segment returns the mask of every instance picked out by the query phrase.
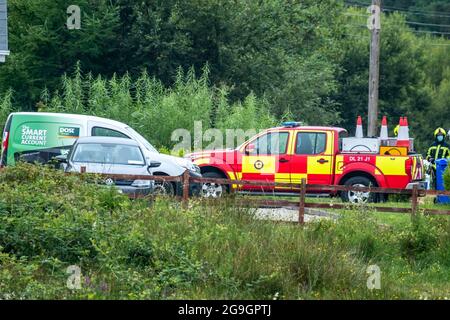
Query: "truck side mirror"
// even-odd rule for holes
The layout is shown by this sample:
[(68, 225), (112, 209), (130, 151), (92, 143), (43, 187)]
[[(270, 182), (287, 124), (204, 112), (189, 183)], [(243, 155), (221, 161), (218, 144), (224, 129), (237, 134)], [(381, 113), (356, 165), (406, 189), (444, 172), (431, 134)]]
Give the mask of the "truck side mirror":
[(256, 148), (254, 144), (252, 143), (248, 144), (245, 148), (244, 152), (248, 155), (255, 152)]

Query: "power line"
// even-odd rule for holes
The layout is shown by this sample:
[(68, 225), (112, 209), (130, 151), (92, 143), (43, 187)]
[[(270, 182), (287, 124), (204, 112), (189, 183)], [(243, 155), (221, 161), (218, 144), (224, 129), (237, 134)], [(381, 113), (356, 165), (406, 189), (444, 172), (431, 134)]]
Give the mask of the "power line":
[(450, 32), (442, 32), (434, 31), (418, 30), (411, 30), (412, 32), (419, 33), (437, 34), (446, 35), (450, 35)]
[[(408, 21), (406, 19), (405, 23), (413, 25), (431, 26), (447, 28), (450, 28), (450, 25), (441, 24), (425, 23), (420, 22)], [(348, 13), (344, 13), (345, 16), (352, 16), (368, 18), (370, 16), (368, 15), (358, 14)]]
[[(364, 34), (359, 34), (345, 33), (342, 35), (349, 37), (364, 40), (368, 41), (369, 40), (370, 40), (369, 34), (365, 34), (368, 36), (364, 36)], [(421, 43), (421, 46), (437, 46), (450, 47), (450, 42), (449, 44), (435, 43)]]
[[(419, 30), (409, 29), (409, 31), (416, 33), (420, 33), (435, 34), (446, 35), (450, 34), (450, 32), (441, 32), (437, 31)], [(352, 26), (364, 28), (367, 28), (367, 25), (357, 24), (349, 24), (346, 26)]]
[(439, 24), (423, 23), (419, 22), (405, 21), (407, 24), (417, 25), (430, 26), (432, 26), (448, 28), (450, 27), (450, 25)]
[(417, 12), (413, 12), (405, 10), (390, 9), (384, 8), (383, 7), (382, 11), (391, 12), (402, 12), (407, 13), (411, 15), (417, 15), (424, 16), (437, 17), (450, 18), (450, 15), (434, 14), (430, 14)]
[[(382, 11), (398, 11), (403, 12), (414, 15), (421, 15), (439, 17), (443, 17), (450, 18), (450, 14), (444, 14), (437, 12), (428, 11), (414, 10), (403, 8), (393, 7), (387, 6), (383, 6)], [(355, 1), (351, 1), (347, 0), (345, 4), (359, 7), (366, 8), (371, 5), (369, 4), (363, 3)]]

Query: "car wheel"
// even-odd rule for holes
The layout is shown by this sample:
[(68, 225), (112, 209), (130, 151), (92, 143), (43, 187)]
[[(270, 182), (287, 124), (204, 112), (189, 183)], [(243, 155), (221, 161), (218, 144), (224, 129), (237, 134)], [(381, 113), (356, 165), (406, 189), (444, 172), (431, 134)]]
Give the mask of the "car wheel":
[[(220, 198), (222, 197), (228, 192), (229, 188), (227, 185), (222, 185), (214, 183), (203, 183), (201, 187), (201, 191), (200, 193), (203, 198)], [(221, 175), (215, 172), (207, 172), (203, 174), (202, 175), (203, 178), (224, 179), (225, 178)]]
[(153, 193), (154, 195), (167, 196), (174, 196), (175, 194), (175, 189), (172, 183), (171, 182), (161, 181), (155, 181), (155, 184)]
[[(352, 191), (341, 191), (341, 197), (344, 202), (357, 203), (364, 203), (375, 202), (376, 198), (375, 194), (370, 192)], [(349, 179), (345, 182), (345, 186), (360, 187), (369, 187), (374, 185), (372, 181), (366, 177), (360, 176), (356, 176), (358, 177), (353, 177)]]

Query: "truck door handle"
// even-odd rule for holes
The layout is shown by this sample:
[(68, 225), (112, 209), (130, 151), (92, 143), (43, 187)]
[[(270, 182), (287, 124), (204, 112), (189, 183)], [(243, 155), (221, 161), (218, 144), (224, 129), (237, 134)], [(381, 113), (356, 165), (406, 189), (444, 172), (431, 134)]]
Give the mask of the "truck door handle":
[(282, 158), (278, 161), (281, 163), (285, 163), (290, 161), (289, 160), (284, 158)]
[(317, 162), (321, 164), (328, 163), (329, 161), (322, 158), (322, 159), (317, 160)]

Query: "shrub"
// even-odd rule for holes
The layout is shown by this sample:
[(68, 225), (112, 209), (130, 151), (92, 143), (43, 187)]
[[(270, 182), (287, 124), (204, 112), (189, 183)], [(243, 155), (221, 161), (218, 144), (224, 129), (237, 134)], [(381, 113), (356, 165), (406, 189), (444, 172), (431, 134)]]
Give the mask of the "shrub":
[(443, 178), (445, 190), (450, 190), (450, 168), (449, 168), (450, 166), (447, 166), (446, 170), (444, 171)]
[[(405, 268), (417, 273), (415, 282), (423, 274), (435, 275), (438, 269), (444, 275), (449, 261), (450, 222), (446, 219), (424, 219), (401, 234), (398, 229), (381, 226), (374, 215), (368, 211), (342, 212), (338, 221), (322, 221), (310, 223), (304, 227), (255, 219), (255, 209), (244, 207), (237, 196), (213, 204), (192, 198), (187, 208), (172, 199), (158, 197), (149, 207), (147, 201), (140, 200), (132, 201), (110, 188), (100, 188), (81, 175), (69, 176), (46, 167), (20, 164), (0, 171), (0, 298), (61, 299), (274, 299), (415, 297), (413, 291), (405, 288), (399, 277)], [(383, 273), (383, 290), (374, 292), (367, 291), (365, 270), (370, 263), (379, 265)], [(75, 264), (82, 269), (81, 290), (68, 290), (66, 267)]]

